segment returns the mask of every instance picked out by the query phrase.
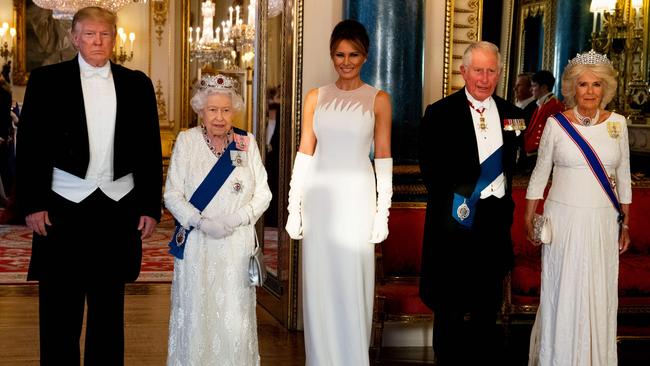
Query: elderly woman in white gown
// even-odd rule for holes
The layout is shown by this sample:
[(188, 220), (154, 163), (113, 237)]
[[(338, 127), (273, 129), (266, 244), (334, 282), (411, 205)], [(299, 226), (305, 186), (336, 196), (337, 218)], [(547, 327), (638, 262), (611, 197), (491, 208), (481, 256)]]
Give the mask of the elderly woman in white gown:
[[(569, 62), (562, 76), (562, 92), (567, 110), (549, 118), (542, 135), (537, 161), (528, 186), (525, 219), (529, 241), (538, 244), (533, 232), (533, 217), (539, 201), (543, 198), (549, 175), (553, 171), (552, 185), (544, 205), (544, 216), (550, 217), (551, 243), (542, 247), (542, 278), (540, 304), (531, 336), (529, 365), (604, 366), (617, 364), (616, 334), (617, 330), (618, 282), (618, 256), (629, 247), (628, 221), (631, 198), (631, 185), (628, 137), (625, 117), (604, 109), (615, 94), (617, 84), (614, 70), (606, 56), (591, 51), (577, 56)], [(591, 156), (591, 165), (584, 157)], [(582, 148), (578, 148), (579, 142), (585, 142)], [(595, 178), (600, 169), (600, 179)]]
[(165, 204), (176, 220), (177, 228), (170, 252), (175, 256), (167, 365), (231, 365), (236, 366), (259, 365), (255, 309), (256, 305), (255, 288), (250, 286), (247, 269), (248, 261), (255, 245), (254, 224), (268, 207), (271, 197), (267, 177), (254, 136), (232, 126), (233, 115), (243, 108), (243, 101), (235, 91), (236, 81), (220, 74), (202, 76), (199, 87), (190, 104), (201, 119), (200, 125), (180, 133), (175, 144), (167, 176), (164, 197)]

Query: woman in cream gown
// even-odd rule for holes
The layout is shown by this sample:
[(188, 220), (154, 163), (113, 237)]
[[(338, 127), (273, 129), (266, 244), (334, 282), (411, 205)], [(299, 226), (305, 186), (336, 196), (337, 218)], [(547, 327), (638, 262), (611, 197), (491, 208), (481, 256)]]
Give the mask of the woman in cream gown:
[[(183, 259), (176, 258), (174, 264), (171, 313), (169, 328), (168, 366), (206, 365), (251, 366), (260, 364), (257, 336), (255, 287), (250, 287), (247, 269), (249, 258), (255, 245), (254, 224), (268, 207), (271, 197), (266, 174), (254, 136), (249, 133), (243, 136), (232, 128), (232, 115), (244, 106), (239, 96), (227, 87), (233, 80), (221, 75), (203, 77), (204, 82), (192, 100), (192, 106), (201, 117), (202, 125), (180, 133), (174, 147), (164, 193), (165, 204), (180, 225), (195, 228), (187, 235)], [(224, 150), (234, 140), (244, 155), (244, 162), (231, 161), (236, 167), (204, 210), (200, 213), (188, 200), (219, 159), (232, 159)]]
[(544, 215), (550, 218), (552, 229), (552, 242), (542, 247), (542, 279), (540, 304), (531, 336), (529, 365), (594, 366), (617, 365), (616, 333), (617, 329), (618, 284), (618, 257), (629, 245), (628, 223), (631, 188), (626, 120), (623, 116), (602, 109), (612, 98), (616, 89), (615, 73), (606, 57), (592, 52), (578, 56), (569, 63), (562, 77), (563, 93), (568, 110), (563, 113), (597, 154), (608, 175), (615, 181), (615, 191), (625, 216), (619, 232), (618, 213), (595, 177), (578, 147), (553, 117), (549, 118), (542, 135), (537, 162), (529, 183), (527, 194), (526, 220), (529, 240), (533, 242), (532, 217), (539, 200), (543, 199), (543, 195), (551, 170), (553, 174), (552, 184), (544, 205)]

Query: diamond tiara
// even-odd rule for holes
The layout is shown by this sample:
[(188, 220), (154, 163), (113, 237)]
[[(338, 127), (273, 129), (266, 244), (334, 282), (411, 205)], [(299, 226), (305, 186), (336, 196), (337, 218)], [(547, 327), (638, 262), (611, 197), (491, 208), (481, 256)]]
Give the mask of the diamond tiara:
[(229, 77), (221, 74), (213, 75), (208, 74), (204, 74), (201, 78), (199, 85), (199, 89), (204, 90), (211, 89), (234, 90), (236, 93), (238, 82), (234, 79)]
[(613, 65), (606, 55), (597, 53), (593, 49), (587, 52), (581, 54), (577, 54), (574, 58), (569, 61), (568, 65), (572, 66), (577, 65), (586, 65), (586, 64), (590, 65), (603, 64), (611, 66)]

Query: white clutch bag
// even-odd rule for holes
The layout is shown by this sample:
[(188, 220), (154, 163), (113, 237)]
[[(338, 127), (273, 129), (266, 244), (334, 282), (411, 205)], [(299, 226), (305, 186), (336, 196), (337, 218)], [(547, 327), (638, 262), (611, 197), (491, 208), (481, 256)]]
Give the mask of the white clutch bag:
[(552, 239), (552, 229), (550, 219), (549, 217), (537, 214), (535, 214), (533, 220), (533, 237), (536, 243), (541, 244), (550, 244)]

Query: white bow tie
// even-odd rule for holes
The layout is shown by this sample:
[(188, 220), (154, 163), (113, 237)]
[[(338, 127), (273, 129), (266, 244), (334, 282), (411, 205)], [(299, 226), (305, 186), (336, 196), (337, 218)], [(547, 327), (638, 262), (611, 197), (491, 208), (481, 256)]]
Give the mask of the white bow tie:
[(81, 70), (81, 75), (85, 78), (87, 78), (100, 77), (105, 79), (109, 77), (110, 67), (103, 67), (99, 68), (86, 68)]

